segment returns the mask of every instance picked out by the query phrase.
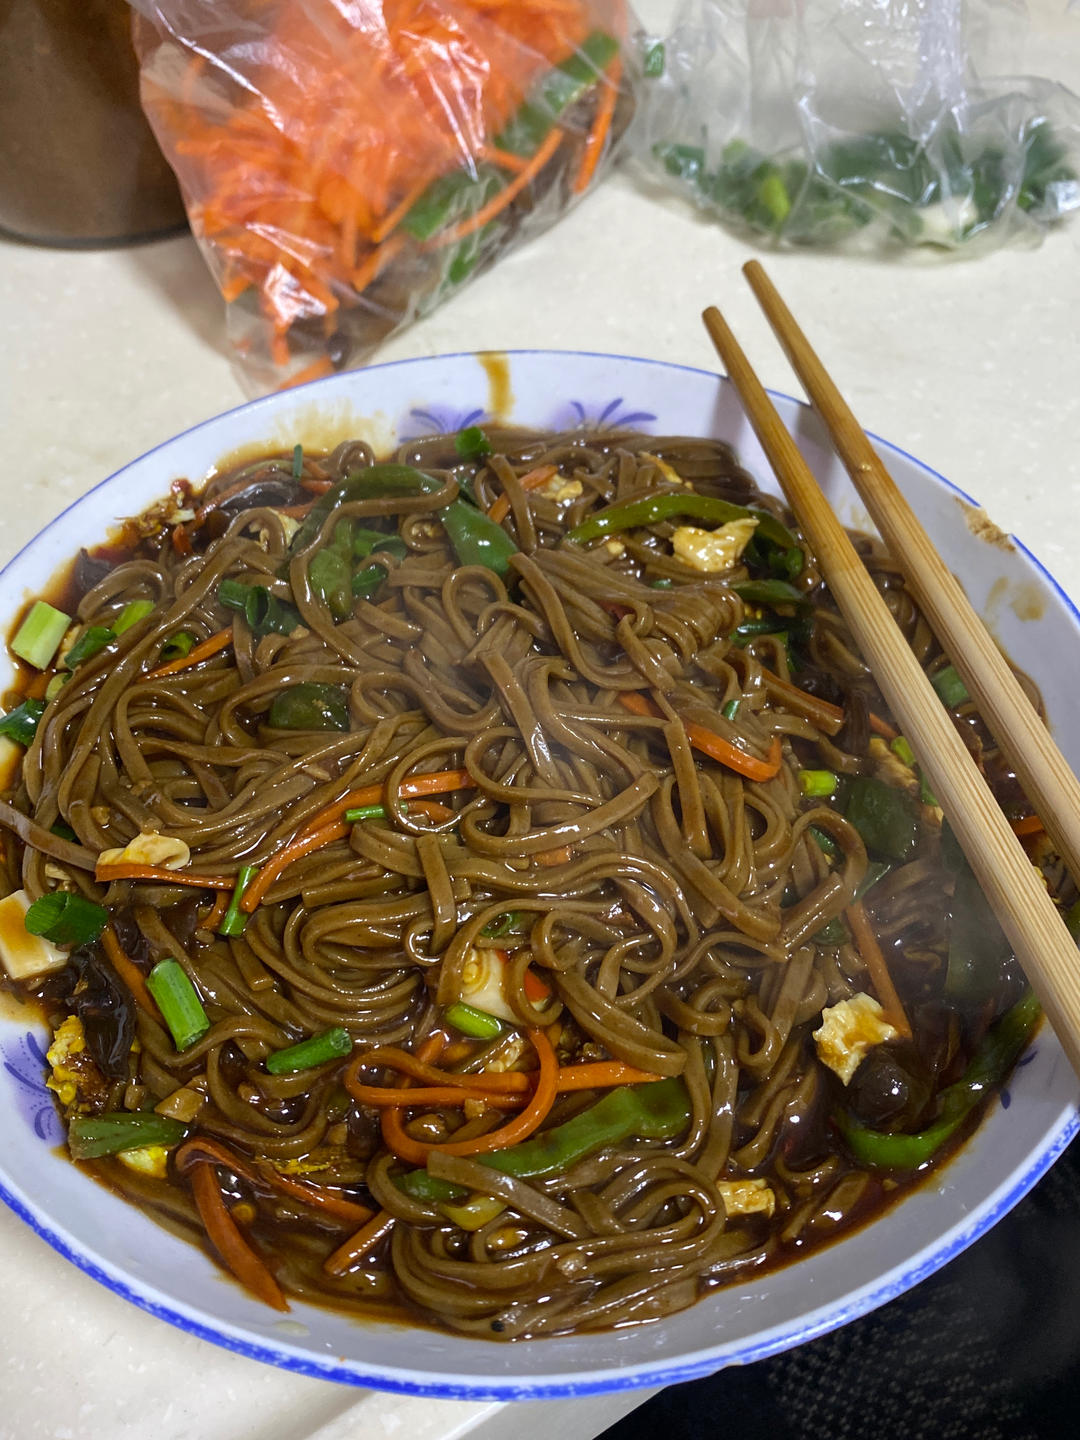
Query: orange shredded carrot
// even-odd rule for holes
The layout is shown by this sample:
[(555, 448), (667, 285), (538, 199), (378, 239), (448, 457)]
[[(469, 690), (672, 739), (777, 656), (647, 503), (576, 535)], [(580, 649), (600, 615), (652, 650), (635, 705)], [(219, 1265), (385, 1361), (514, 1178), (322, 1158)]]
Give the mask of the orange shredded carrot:
[(257, 1187), (270, 1187), (349, 1224), (360, 1225), (370, 1219), (373, 1212), (368, 1208), (311, 1181), (283, 1174), (276, 1170), (269, 1161), (256, 1163), (235, 1152), (219, 1141), (203, 1136), (197, 1136), (184, 1145), (182, 1151), (185, 1167), (198, 1163), (197, 1157), (225, 1167)]
[(870, 711), (869, 718), (869, 728), (875, 734), (884, 738), (890, 742), (898, 738), (899, 732), (888, 722), (882, 717)]
[(766, 690), (787, 701), (790, 708), (810, 719), (828, 734), (833, 735), (843, 726), (846, 716), (842, 708), (810, 694), (766, 670), (762, 675)]
[[(203, 1161), (194, 1165), (191, 1171), (191, 1187), (196, 1206), (208, 1237), (226, 1266), (240, 1283), (257, 1298), (276, 1310), (287, 1311), (290, 1307), (270, 1269), (245, 1240), (228, 1210), (210, 1162)], [(178, 1164), (186, 1146), (177, 1155)]]
[(358, 293), (362, 293), (378, 276), (386, 265), (399, 253), (405, 242), (405, 236), (396, 233), (369, 252), (364, 261), (353, 270), (349, 278), (352, 286)]
[(517, 174), (521, 173), (528, 163), (526, 158), (501, 149), (493, 144), (481, 144), (477, 150), (477, 157)]
[(371, 239), (375, 245), (379, 245), (388, 238), (424, 193), (430, 182), (425, 174), (408, 189), (403, 198), (371, 230)]
[(388, 1148), (410, 1164), (425, 1165), (429, 1154), (436, 1152), (449, 1155), (465, 1156), (486, 1153), (518, 1143), (534, 1133), (543, 1123), (550, 1111), (557, 1093), (558, 1064), (554, 1049), (542, 1030), (531, 1029), (527, 1033), (539, 1059), (535, 1088), (528, 1104), (510, 1121), (496, 1129), (470, 1139), (456, 1142), (452, 1139), (437, 1143), (416, 1141), (405, 1131), (402, 1107), (384, 1109), (381, 1118), (382, 1137)]
[(900, 1033), (904, 1038), (910, 1038), (912, 1033), (909, 1021), (893, 982), (885, 959), (861, 902), (856, 902), (845, 909), (845, 917), (851, 929), (856, 948), (865, 963), (886, 1018)]
[(236, 876), (194, 874), (183, 870), (171, 870), (165, 867), (123, 863), (112, 863), (98, 864), (95, 869), (95, 879), (101, 883), (108, 883), (115, 880), (138, 880), (153, 881), (189, 887), (231, 891), (235, 888)]
[(622, 70), (621, 59), (617, 54), (608, 69), (606, 76), (606, 83), (599, 98), (590, 131), (586, 141), (580, 164), (572, 187), (574, 194), (581, 194), (591, 182), (600, 159), (611, 128), (618, 96)]
[(250, 278), (238, 272), (222, 282), (220, 286), (222, 297), (227, 303), (232, 303), (250, 288), (252, 284)]
[(285, 869), (305, 855), (345, 837), (351, 828), (342, 820), (315, 830), (307, 830), (294, 837), (285, 847), (264, 864), (247, 888), (241, 901), (241, 909), (250, 914), (255, 910), (266, 892)]
[[(529, 491), (540, 487), (552, 479), (558, 472), (555, 465), (543, 465), (530, 471), (520, 478), (519, 483), (524, 490)], [(488, 511), (489, 519), (500, 525), (510, 511), (510, 503), (508, 495), (503, 491), (495, 500)]]
[(148, 672), (140, 677), (141, 683), (184, 671), (212, 657), (232, 644), (233, 632), (231, 627), (216, 633), (197, 645), (186, 655)]
[(1019, 837), (1027, 837), (1044, 833), (1045, 827), (1039, 816), (1035, 814), (1009, 821), (1014, 834)]
[(326, 356), (321, 356), (283, 382), (278, 388), (284, 390), (299, 386), (334, 373), (333, 362)]
[(227, 912), (231, 897), (228, 891), (223, 888), (217, 894), (212, 906), (205, 919), (201, 924), (201, 928), (211, 932), (215, 932), (223, 920)]
[[(456, 1083), (461, 1077), (453, 1072), (446, 1072), (447, 1083), (442, 1085), (412, 1086), (405, 1092), (399, 1087), (362, 1083), (351, 1077), (346, 1087), (352, 1097), (360, 1103), (377, 1108), (409, 1108), (414, 1106), (461, 1105), (465, 1099), (481, 1098), (494, 1108), (517, 1108), (526, 1104), (537, 1079), (537, 1072), (512, 1071), (498, 1074), (468, 1076), (469, 1080), (486, 1082), (465, 1087)], [(559, 1067), (556, 1083), (556, 1093), (567, 1093), (590, 1089), (609, 1089), (624, 1085), (651, 1083), (660, 1080), (661, 1076), (615, 1061), (602, 1061)]]
[[(474, 788), (476, 783), (467, 770), (449, 770), (438, 772), (429, 772), (405, 777), (399, 788), (399, 797), (406, 799), (449, 793), (461, 789)], [(385, 784), (377, 783), (348, 792), (338, 800), (320, 810), (306, 822), (304, 830), (309, 831), (339, 819), (350, 809), (381, 803), (385, 800)]]
[[(774, 736), (767, 757), (763, 760), (735, 746), (717, 734), (694, 722), (683, 722), (688, 741), (694, 747), (711, 758), (751, 780), (764, 781), (773, 778), (779, 771), (782, 761), (781, 742), (779, 736)], [(641, 692), (621, 692), (618, 697), (624, 708), (638, 715), (659, 718), (662, 714), (658, 707)]]
[(440, 232), (426, 245), (426, 249), (436, 249), (454, 243), (482, 229), (507, 208), (516, 197), (543, 169), (553, 157), (564, 137), (564, 133), (556, 127), (549, 134), (521, 171), (485, 205), (468, 218), (449, 230)]
[(181, 555), (190, 555), (193, 551), (190, 534), (186, 526), (181, 523), (174, 527), (171, 537), (171, 541), (174, 551)]
[(331, 1275), (342, 1275), (373, 1249), (393, 1227), (396, 1218), (385, 1210), (380, 1210), (348, 1240), (330, 1255), (324, 1262), (324, 1271)]
[(162, 1018), (159, 1009), (148, 991), (143, 974), (125, 953), (111, 925), (107, 925), (101, 935), (102, 945), (110, 964), (127, 987), (139, 1008), (152, 1018), (160, 1022)]
[(574, 850), (572, 846), (566, 845), (551, 850), (538, 852), (533, 857), (541, 867), (555, 867), (567, 863), (573, 858)]

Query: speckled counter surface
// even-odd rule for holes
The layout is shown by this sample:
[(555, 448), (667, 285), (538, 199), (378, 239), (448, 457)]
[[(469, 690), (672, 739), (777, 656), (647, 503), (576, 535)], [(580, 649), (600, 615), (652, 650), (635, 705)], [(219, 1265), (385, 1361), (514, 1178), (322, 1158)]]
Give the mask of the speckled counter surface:
[[(980, 501), (1002, 528), (1017, 533), (1077, 600), (1080, 593), (1080, 222), (1033, 251), (1008, 251), (972, 263), (898, 264), (807, 255), (777, 257), (770, 269), (866, 426), (916, 454)], [(643, 1396), (522, 1406), (416, 1400), (351, 1390), (273, 1370), (205, 1344), (127, 1306), (53, 1254), (10, 1213), (0, 1210), (0, 1440), (248, 1440), (340, 1440), (408, 1434), (411, 1440), (550, 1435), (553, 1410), (560, 1440), (596, 1435)], [(220, 302), (192, 242), (184, 237), (129, 251), (71, 253), (0, 244), (0, 442), (5, 458), (1, 563), (67, 502), (149, 446), (245, 398), (223, 350)], [(738, 273), (749, 249), (671, 200), (650, 196), (620, 175), (580, 206), (567, 220), (384, 349), (386, 360), (464, 349), (554, 347), (634, 354), (712, 368), (714, 358), (697, 316), (709, 300), (721, 304), (767, 383), (790, 393), (797, 387)], [(1060, 1), (1040, 4), (1029, 64), (1080, 85), (1080, 17)], [(637, 7), (647, 21), (658, 24), (671, 5), (655, 0)]]

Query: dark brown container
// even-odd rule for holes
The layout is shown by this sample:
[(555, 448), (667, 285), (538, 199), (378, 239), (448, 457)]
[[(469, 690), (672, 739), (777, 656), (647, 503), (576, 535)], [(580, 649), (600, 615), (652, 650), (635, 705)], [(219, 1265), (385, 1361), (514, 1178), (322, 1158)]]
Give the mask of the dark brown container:
[(175, 176), (161, 154), (140, 107), (137, 63), (131, 41), (131, 11), (125, 0), (0, 0), (0, 231), (20, 239), (53, 246), (104, 246), (136, 242), (176, 231), (186, 223)]

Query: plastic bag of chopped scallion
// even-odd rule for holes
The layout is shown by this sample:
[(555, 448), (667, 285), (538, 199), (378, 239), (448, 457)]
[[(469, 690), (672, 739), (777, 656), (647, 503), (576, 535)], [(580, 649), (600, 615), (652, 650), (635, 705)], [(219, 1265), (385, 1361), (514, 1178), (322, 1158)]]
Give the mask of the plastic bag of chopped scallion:
[[(904, 5), (857, 0), (681, 0), (667, 36), (642, 40), (640, 65), (645, 85), (632, 139), (637, 162), (726, 224), (773, 246), (831, 246), (886, 253), (914, 246), (974, 255), (1013, 241), (1038, 242), (1047, 227), (1080, 205), (1080, 98), (1054, 80), (1013, 75), (1029, 23), (1015, 0), (912, 0)], [(1069, 25), (1068, 19), (1040, 13), (1039, 25)], [(1071, 53), (1080, 54), (1080, 32)]]

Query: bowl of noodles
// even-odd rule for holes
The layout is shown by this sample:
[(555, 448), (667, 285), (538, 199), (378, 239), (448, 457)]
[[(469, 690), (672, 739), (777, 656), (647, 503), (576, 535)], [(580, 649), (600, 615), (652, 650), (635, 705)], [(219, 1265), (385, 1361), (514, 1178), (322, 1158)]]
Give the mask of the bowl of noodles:
[[(95, 1278), (156, 1316), (238, 1352), (311, 1376), (435, 1397), (547, 1398), (677, 1382), (800, 1344), (899, 1294), (970, 1244), (1033, 1185), (1076, 1132), (1075, 1084), (910, 752), (848, 635), (726, 382), (707, 372), (619, 356), (525, 352), (438, 357), (351, 372), (242, 407), (171, 440), (105, 481), (45, 528), (4, 570), (0, 607), (7, 628), (0, 1030), (0, 1193), (37, 1234)], [(1034, 558), (931, 469), (882, 443), (893, 473), (1077, 764), (1080, 675), (1060, 658), (1078, 643), (1078, 614)], [(1076, 891), (880, 543), (858, 540), (880, 587), (1060, 905), (1072, 908)], [(805, 406), (777, 401), (845, 524), (870, 527)]]

